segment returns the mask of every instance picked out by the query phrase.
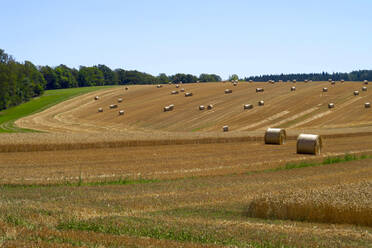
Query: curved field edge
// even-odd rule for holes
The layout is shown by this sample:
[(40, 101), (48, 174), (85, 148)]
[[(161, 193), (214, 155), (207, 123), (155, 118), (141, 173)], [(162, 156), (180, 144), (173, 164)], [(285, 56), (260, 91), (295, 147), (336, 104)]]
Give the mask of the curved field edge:
[(21, 118), (44, 110), (57, 104), (75, 97), (98, 90), (111, 88), (114, 86), (99, 86), (95, 87), (74, 88), (68, 89), (48, 90), (40, 97), (35, 98), (30, 101), (14, 107), (4, 110), (0, 112), (0, 133), (28, 132), (37, 132), (36, 130), (26, 129), (15, 126), (14, 122)]

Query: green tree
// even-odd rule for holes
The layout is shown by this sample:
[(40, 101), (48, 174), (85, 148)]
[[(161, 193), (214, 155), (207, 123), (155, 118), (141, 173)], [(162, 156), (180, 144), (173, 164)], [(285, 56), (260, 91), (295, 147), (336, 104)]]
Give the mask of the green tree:
[(40, 68), (40, 72), (42, 73), (45, 80), (46, 80), (46, 84), (45, 88), (48, 90), (53, 89), (58, 89), (61, 87), (58, 82), (58, 76), (53, 68), (52, 68), (48, 66), (44, 66)]

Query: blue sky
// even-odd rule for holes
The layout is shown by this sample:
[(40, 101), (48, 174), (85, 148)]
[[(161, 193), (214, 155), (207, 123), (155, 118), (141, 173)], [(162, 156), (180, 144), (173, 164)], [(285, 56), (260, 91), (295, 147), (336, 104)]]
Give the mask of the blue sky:
[(0, 0), (1, 21), (0, 26), (0, 47), (20, 61), (29, 60), (35, 64), (55, 66), (62, 64), (77, 68), (81, 65), (89, 66), (99, 64), (104, 64), (112, 68), (135, 69), (156, 75), (163, 72), (169, 74), (180, 72), (198, 75), (202, 73), (215, 73), (225, 78), (235, 73), (241, 77), (253, 75), (283, 73), (310, 72), (346, 72), (359, 69), (372, 69), (372, 1), (368, 0), (321, 0), (306, 1), (284, 0), (248, 1), (238, 0), (190, 0), (186, 1), (156, 0), (74, 0)]

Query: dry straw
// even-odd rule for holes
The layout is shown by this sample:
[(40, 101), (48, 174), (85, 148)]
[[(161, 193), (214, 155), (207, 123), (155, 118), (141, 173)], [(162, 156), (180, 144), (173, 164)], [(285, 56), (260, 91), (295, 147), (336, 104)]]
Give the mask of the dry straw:
[(264, 138), (265, 144), (274, 144), (281, 145), (285, 143), (286, 139), (286, 132), (284, 129), (280, 128), (268, 128), (265, 133), (265, 134)]
[(321, 151), (322, 147), (322, 140), (321, 136), (312, 134), (300, 134), (297, 139), (297, 153), (300, 154), (308, 154), (319, 155)]

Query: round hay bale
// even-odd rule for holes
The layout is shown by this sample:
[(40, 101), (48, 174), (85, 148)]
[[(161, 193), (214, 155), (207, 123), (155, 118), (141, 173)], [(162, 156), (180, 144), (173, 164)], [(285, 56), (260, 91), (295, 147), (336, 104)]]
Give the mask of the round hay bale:
[(303, 81), (306, 83), (308, 83), (308, 80), (306, 79)]
[(179, 85), (177, 83), (176, 88), (179, 88)]
[(340, 82), (343, 83), (345, 82), (344, 79), (341, 79)]
[(118, 103), (120, 103), (124, 100), (121, 98), (120, 98), (118, 99)]
[(120, 110), (119, 113), (119, 115), (124, 115), (124, 110)]
[(225, 89), (224, 93), (225, 91), (225, 95), (226, 94), (232, 93), (232, 90), (230, 89)]
[(103, 112), (103, 108), (98, 108), (98, 112)]
[(182, 88), (181, 87), (180, 92), (185, 92), (185, 90), (186, 89)]
[(274, 144), (281, 145), (285, 143), (286, 139), (286, 132), (284, 129), (280, 128), (268, 128), (265, 133), (265, 134), (264, 138), (265, 144)]
[(367, 87), (363, 86), (365, 87), (362, 87), (362, 91), (367, 91)]
[(95, 100), (99, 100), (99, 96), (95, 96), (94, 99)]
[(358, 96), (359, 95), (359, 91), (355, 91), (353, 92), (354, 96)]
[(295, 83), (297, 82), (295, 78), (292, 82)]
[(187, 92), (186, 94), (185, 92), (185, 97), (188, 97), (193, 96), (193, 93), (189, 92)]
[(329, 82), (331, 83), (333, 80), (332, 79), (328, 79)]
[(157, 88), (161, 88), (163, 86), (161, 85), (157, 85)]
[(249, 80), (249, 83), (253, 83), (253, 80)]
[(291, 87), (291, 91), (296, 91), (296, 87), (292, 86), (294, 87)]
[(264, 106), (264, 101), (262, 100), (260, 101), (258, 101), (258, 106)]
[(364, 108), (370, 108), (371, 106), (370, 102), (366, 102), (364, 106), (366, 107)]
[(177, 94), (179, 94), (179, 92), (177, 91), (172, 91), (171, 93), (172, 95)]
[(309, 134), (300, 134), (297, 139), (297, 153), (300, 154), (309, 154), (318, 155), (321, 153), (322, 145), (322, 140), (321, 136), (317, 135)]
[(171, 85), (172, 83), (173, 82), (168, 82), (168, 85)]
[(115, 104), (112, 104), (108, 107), (111, 109), (117, 108), (119, 106)]
[(328, 88), (323, 88), (322, 91), (324, 92), (328, 92)]
[(199, 108), (199, 110), (204, 110), (205, 108), (205, 106), (204, 105), (200, 105)]
[(334, 81), (332, 81), (331, 84), (334, 85), (337, 83)]
[(209, 110), (213, 109), (214, 106), (211, 104), (210, 103), (207, 107), (208, 111)]
[(235, 82), (234, 81), (233, 86), (237, 86), (237, 83)]
[(245, 104), (243, 107), (244, 110), (251, 109), (253, 109), (253, 105), (251, 104)]
[(128, 90), (130, 88), (126, 87), (125, 86), (125, 90)]
[(366, 84), (368, 84), (368, 80), (364, 80), (364, 84), (368, 85)]
[(264, 89), (262, 88), (256, 88), (256, 93), (260, 92), (264, 92)]
[(329, 103), (328, 106), (329, 109), (334, 108), (334, 103)]
[(229, 127), (226, 125), (224, 126), (223, 126), (222, 130), (223, 128), (223, 132), (228, 132), (229, 131)]
[(171, 111), (174, 109), (174, 105), (172, 104), (170, 105), (169, 105), (165, 107), (164, 108), (163, 110), (164, 112)]

